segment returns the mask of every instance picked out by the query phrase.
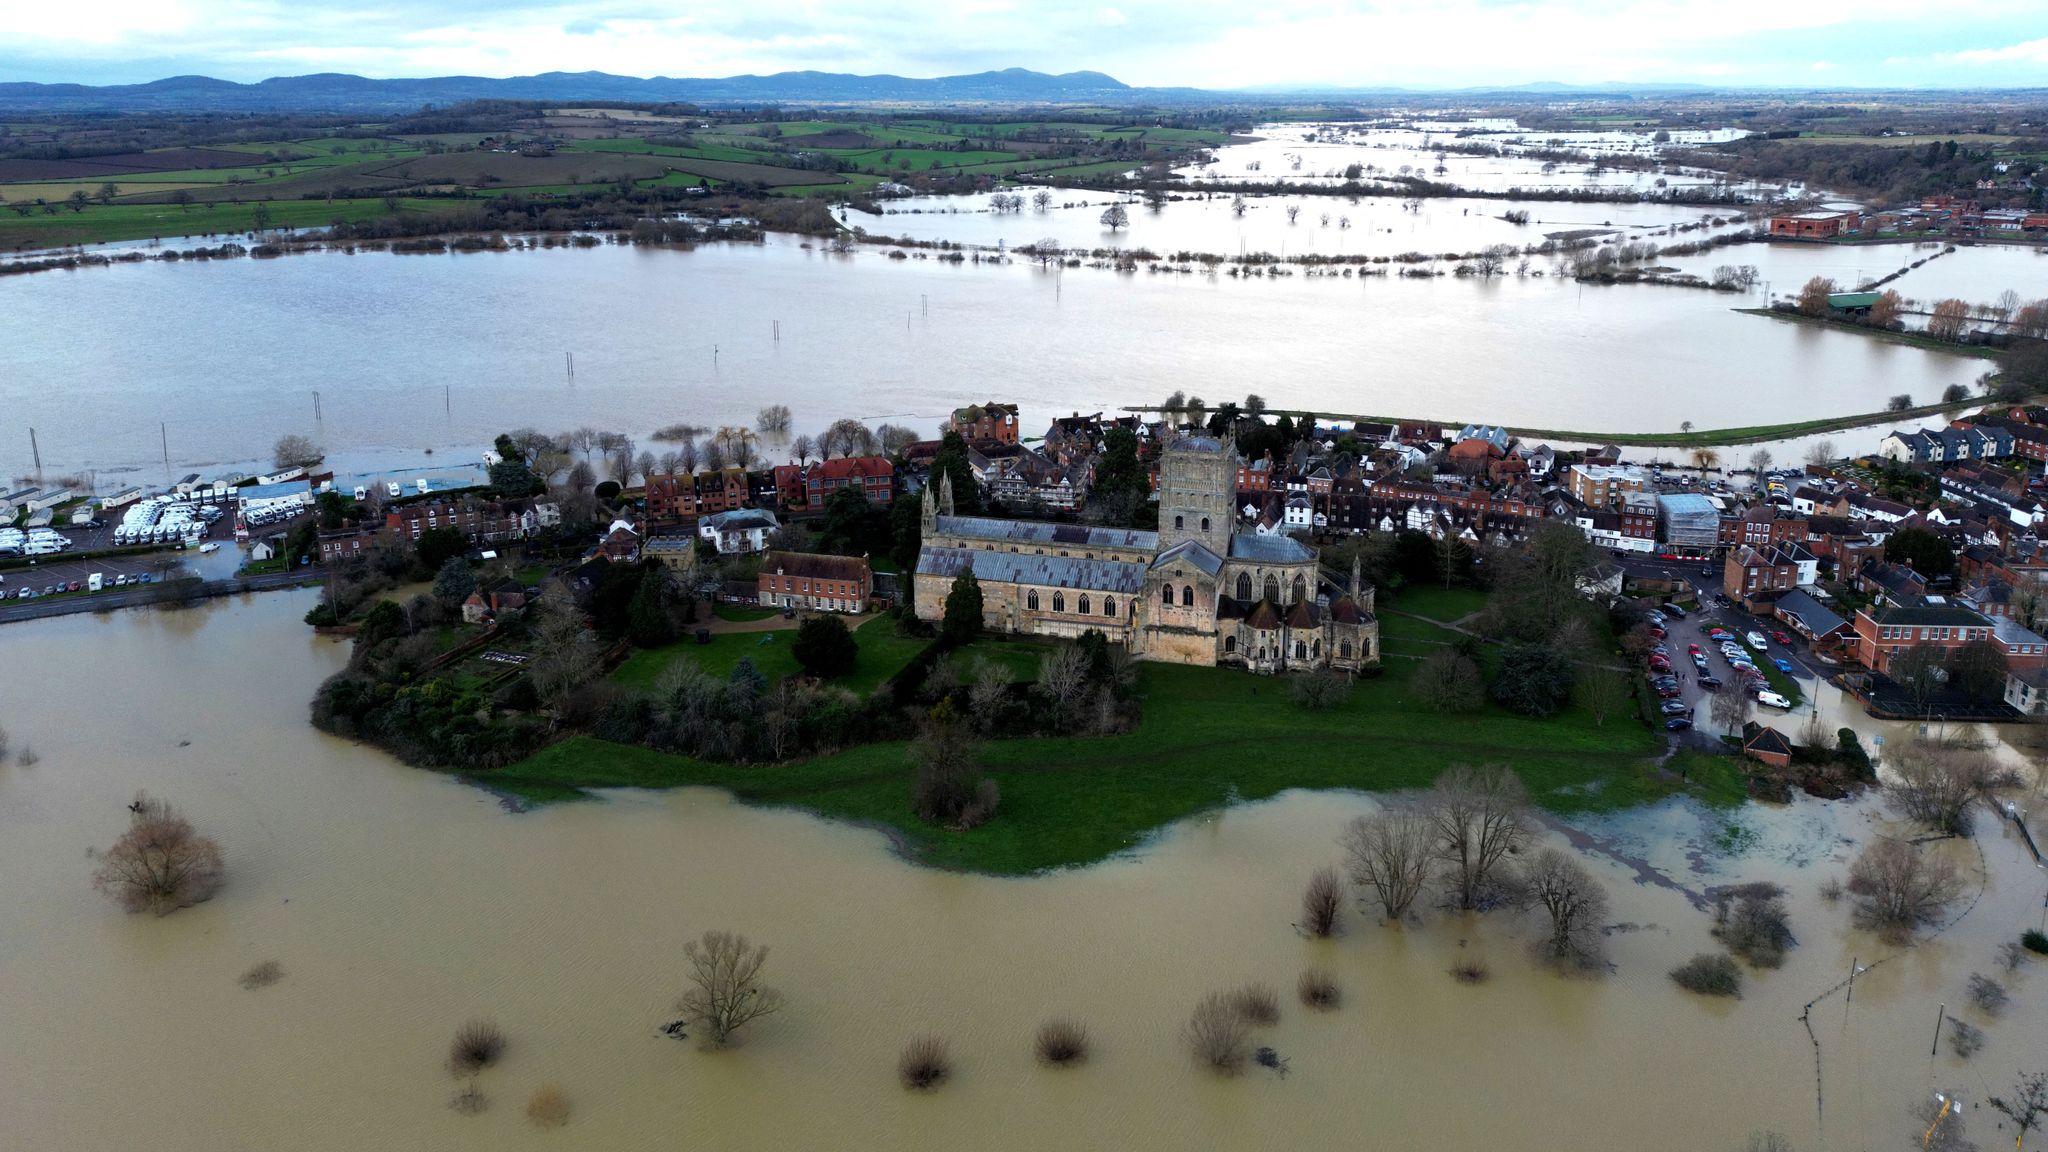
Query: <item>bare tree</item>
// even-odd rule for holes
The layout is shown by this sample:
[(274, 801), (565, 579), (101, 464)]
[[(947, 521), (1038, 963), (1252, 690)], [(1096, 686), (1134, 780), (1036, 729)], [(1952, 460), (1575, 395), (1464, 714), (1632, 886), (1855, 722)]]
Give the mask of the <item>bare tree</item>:
[(1620, 712), (1630, 699), (1631, 689), (1623, 676), (1609, 669), (1595, 665), (1581, 666), (1575, 694), (1579, 701), (1593, 716), (1597, 726), (1602, 726), (1609, 716)]
[(1959, 339), (1968, 323), (1969, 307), (1965, 301), (1949, 297), (1938, 302), (1933, 307), (1926, 329), (1927, 335), (1935, 339), (1951, 341)]
[(1882, 329), (1892, 328), (1897, 322), (1904, 306), (1903, 298), (1896, 290), (1888, 289), (1874, 301), (1864, 322), (1871, 327)]
[(879, 447), (884, 455), (899, 456), (911, 446), (923, 438), (913, 429), (890, 423), (884, 423), (875, 431)]
[(1835, 442), (1829, 439), (1822, 439), (1809, 447), (1805, 455), (1805, 463), (1811, 468), (1824, 468), (1839, 458)]
[(1420, 663), (1411, 678), (1411, 684), (1424, 704), (1437, 712), (1462, 713), (1477, 711), (1484, 703), (1484, 682), (1476, 663), (1469, 657), (1453, 648), (1445, 647), (1432, 650)]
[(1183, 1031), (1183, 1039), (1196, 1063), (1224, 1075), (1235, 1075), (1242, 1070), (1249, 1057), (1248, 1028), (1228, 993), (1210, 993), (1199, 1003)]
[(693, 437), (685, 436), (677, 442), (676, 454), (680, 471), (685, 475), (694, 474), (698, 467), (700, 457), (697, 442)]
[(1098, 219), (1100, 223), (1114, 233), (1127, 226), (1129, 222), (1129, 213), (1122, 203), (1113, 203), (1104, 210)]
[(1716, 725), (1730, 732), (1740, 732), (1750, 716), (1754, 701), (1739, 678), (1732, 678), (1713, 693), (1710, 704), (1710, 715)]
[(600, 669), (601, 650), (565, 587), (556, 581), (541, 597), (529, 624), (533, 643), (532, 657), (526, 668), (528, 679), (543, 702), (556, 708), (575, 690), (595, 678)]
[(1527, 838), (1527, 794), (1517, 777), (1507, 768), (1496, 765), (1477, 769), (1461, 766), (1451, 768), (1439, 777), (1424, 808), (1435, 830), (1434, 851), (1459, 908), (1472, 911), (1485, 903), (1499, 862)]
[(2037, 1071), (2029, 1073), (2021, 1073), (2012, 1091), (2003, 1096), (1993, 1096), (1988, 1099), (1991, 1106), (2014, 1123), (2016, 1128), (2015, 1148), (2018, 1152), (2028, 1134), (2048, 1119), (2048, 1072)]
[(787, 405), (773, 404), (761, 408), (757, 414), (756, 426), (762, 433), (779, 437), (788, 435), (792, 422), (792, 414)]
[(1237, 217), (1241, 217), (1246, 212), (1248, 205), (1243, 195), (1239, 194), (1233, 197), (1230, 207), (1232, 214)]
[(1873, 841), (1850, 867), (1848, 889), (1856, 898), (1853, 916), (1858, 926), (1876, 932), (1889, 943), (1904, 944), (1919, 927), (1937, 923), (1950, 905), (1961, 895), (1962, 883), (1953, 864), (1941, 859), (1931, 859), (1909, 842), (1886, 838)]
[(1041, 657), (1037, 688), (1052, 706), (1054, 727), (1064, 730), (1068, 723), (1072, 710), (1082, 697), (1087, 687), (1087, 658), (1076, 645), (1065, 645)]
[(1324, 938), (1335, 934), (1340, 924), (1345, 893), (1344, 879), (1335, 866), (1327, 866), (1313, 873), (1304, 892), (1301, 929), (1313, 937)]
[(275, 441), (273, 452), (273, 463), (276, 468), (281, 469), (313, 463), (321, 459), (323, 454), (320, 446), (309, 437), (297, 434), (288, 434)]
[(1750, 455), (1749, 462), (1752, 472), (1761, 480), (1762, 475), (1769, 470), (1773, 459), (1772, 455), (1767, 449), (1759, 448)]
[(1048, 190), (1041, 188), (1034, 191), (1031, 197), (1032, 205), (1037, 212), (1044, 212), (1050, 209), (1052, 201), (1052, 195)]
[(1605, 964), (1603, 928), (1609, 905), (1603, 886), (1580, 861), (1554, 848), (1544, 848), (1530, 865), (1525, 876), (1533, 900), (1544, 909), (1551, 921), (1551, 933), (1540, 949), (1547, 963), (1579, 970), (1594, 970)]
[(1967, 837), (1971, 829), (1970, 809), (1978, 799), (1988, 797), (1995, 770), (1987, 755), (1973, 750), (1949, 748), (1927, 740), (1913, 740), (1887, 750), (1893, 778), (1886, 783), (1886, 792), (1911, 819), (1943, 833)]
[(692, 986), (677, 1005), (687, 1021), (702, 1031), (702, 1045), (707, 1049), (725, 1047), (735, 1031), (752, 1021), (783, 1008), (781, 994), (760, 985), (758, 978), (768, 956), (767, 946), (752, 947), (745, 936), (717, 930), (705, 932), (701, 940), (687, 941), (682, 948), (690, 968), (688, 978)]
[(820, 452), (815, 441), (809, 434), (802, 434), (793, 439), (790, 446), (791, 453), (800, 465), (807, 464), (810, 457)]
[(992, 731), (1008, 704), (1013, 677), (1006, 666), (990, 661), (977, 659), (974, 679), (968, 694), (969, 708), (978, 728), (985, 733)]
[(207, 900), (217, 888), (223, 871), (223, 856), (216, 842), (196, 833), (191, 824), (169, 804), (139, 792), (129, 807), (130, 826), (101, 857), (94, 878), (95, 886), (131, 912), (148, 911), (158, 915)]
[(1362, 887), (1370, 887), (1377, 895), (1388, 921), (1399, 921), (1426, 886), (1432, 862), (1435, 826), (1428, 816), (1410, 803), (1398, 803), (1353, 820), (1340, 839), (1353, 880)]
[(1985, 310), (1985, 316), (1999, 323), (2004, 323), (2016, 315), (2021, 306), (2021, 298), (2018, 292), (2011, 288), (2006, 288)]

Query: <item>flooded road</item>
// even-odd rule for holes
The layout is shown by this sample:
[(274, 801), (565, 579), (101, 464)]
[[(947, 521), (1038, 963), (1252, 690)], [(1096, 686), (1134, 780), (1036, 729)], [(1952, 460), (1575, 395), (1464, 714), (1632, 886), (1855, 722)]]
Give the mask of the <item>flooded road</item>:
[[(1983, 1025), (1990, 1045), (1969, 1065), (1926, 1054), (1937, 1003), (1960, 1007), (1962, 982), (2040, 913), (2043, 883), (2009, 832), (1984, 821), (1984, 894), (1949, 931), (1897, 958), (1813, 894), (1876, 829), (1870, 805), (1801, 803), (1722, 815), (1679, 804), (1587, 822), (1581, 831), (1664, 872), (1667, 883), (1636, 883), (1636, 865), (1595, 857), (1614, 902), (1613, 975), (1574, 981), (1535, 968), (1525, 955), (1535, 921), (1508, 913), (1473, 921), (1431, 911), (1419, 926), (1388, 930), (1353, 915), (1340, 939), (1311, 943), (1290, 928), (1307, 874), (1337, 857), (1333, 838), (1367, 798), (1299, 793), (1172, 826), (1132, 859), (1026, 880), (933, 873), (894, 858), (881, 835), (688, 789), (510, 814), (484, 793), (319, 734), (305, 724), (305, 700), (346, 651), (297, 624), (309, 595), (273, 594), (174, 613), (127, 612), (9, 626), (0, 636), (0, 719), (41, 761), (0, 775), (0, 1097), (8, 1100), (7, 1143), (26, 1148), (407, 1149), (563, 1147), (868, 1148), (1736, 1148), (1752, 1129), (1782, 1130), (1800, 1149), (1905, 1147), (1908, 1103), (1939, 1086), (1979, 1102), (2023, 1061), (2039, 1065), (2048, 963), (2017, 976), (2006, 1017)], [(140, 787), (168, 796), (225, 848), (229, 878), (214, 901), (160, 920), (125, 916), (90, 889), (88, 847), (112, 841)], [(680, 944), (709, 928), (733, 928), (773, 947), (767, 974), (790, 1002), (730, 1052), (712, 1056), (655, 1034), (682, 988)], [(1676, 990), (1665, 971), (1711, 943), (1696, 893), (1736, 879), (1776, 879), (1792, 890), (1797, 947), (1782, 970), (1752, 974), (1742, 1001), (1710, 1004)], [(1256, 1033), (1290, 1064), (1223, 1082), (1189, 1067), (1175, 1036), (1201, 994), (1250, 979), (1284, 990), (1282, 1023)], [(456, 1114), (442, 1059), (455, 1026), (486, 1014), (507, 1030), (507, 1057), (479, 1081), (493, 1105), (481, 1117)], [(893, 1062), (905, 1039), (932, 1030), (951, 1039), (956, 1079), (931, 1097), (899, 1089)], [(1087, 1023), (1097, 1052), (1083, 1069), (1048, 1072), (1030, 1060), (1030, 1030), (1055, 1012)], [(1312, 1015), (1292, 1003), (1295, 974), (1325, 964), (1345, 985), (1341, 1010)], [(573, 1108), (567, 1130), (547, 1135), (524, 1120), (526, 1095), (557, 1082)], [(1825, 1104), (1800, 1009), (1847, 973), (1851, 959), (1885, 962), (1813, 1009)], [(287, 972), (275, 987), (245, 992), (235, 977), (271, 958)], [(1467, 988), (1445, 970), (1468, 954), (1488, 962), (1493, 980)], [(1995, 1138), (1987, 1110), (1969, 1116), (1977, 1140)], [(1952, 845), (1974, 878), (1977, 849)]]

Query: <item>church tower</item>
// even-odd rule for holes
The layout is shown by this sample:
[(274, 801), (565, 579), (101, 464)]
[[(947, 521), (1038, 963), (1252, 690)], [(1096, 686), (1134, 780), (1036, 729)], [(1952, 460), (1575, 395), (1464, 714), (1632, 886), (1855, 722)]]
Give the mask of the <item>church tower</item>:
[(1159, 479), (1159, 546), (1162, 552), (1184, 541), (1197, 541), (1221, 558), (1228, 556), (1233, 522), (1239, 460), (1232, 439), (1201, 435), (1177, 437), (1166, 445), (1161, 456)]

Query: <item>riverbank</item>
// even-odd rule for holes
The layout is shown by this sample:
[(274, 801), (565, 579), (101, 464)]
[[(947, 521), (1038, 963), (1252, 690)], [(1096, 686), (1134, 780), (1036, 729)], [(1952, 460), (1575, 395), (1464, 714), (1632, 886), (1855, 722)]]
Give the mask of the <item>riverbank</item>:
[(1745, 315), (1762, 316), (1790, 323), (1827, 330), (1853, 333), (1870, 339), (1933, 351), (1943, 352), (1982, 359), (1996, 359), (1999, 349), (1940, 340), (1917, 333), (1886, 330), (1827, 318), (1812, 317), (1797, 313), (1768, 308), (1739, 308), (1732, 310)]

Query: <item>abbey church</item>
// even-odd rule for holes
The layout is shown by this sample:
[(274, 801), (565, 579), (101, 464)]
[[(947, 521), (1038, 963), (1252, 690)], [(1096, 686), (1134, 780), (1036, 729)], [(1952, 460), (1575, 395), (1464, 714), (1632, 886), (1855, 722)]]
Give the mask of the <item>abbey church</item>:
[(992, 631), (1075, 637), (1093, 628), (1143, 659), (1198, 665), (1234, 665), (1266, 674), (1321, 666), (1352, 670), (1379, 660), (1379, 636), (1371, 589), (1362, 586), (1355, 564), (1347, 588), (1321, 577), (1315, 550), (1287, 535), (1240, 532), (1233, 512), (1239, 458), (1230, 440), (1193, 434), (1175, 439), (1161, 453), (1158, 532), (955, 515), (948, 477), (924, 493), (922, 545), (914, 578), (917, 615), (934, 623), (943, 617), (945, 596), (961, 572), (972, 569), (983, 593), (984, 626)]

